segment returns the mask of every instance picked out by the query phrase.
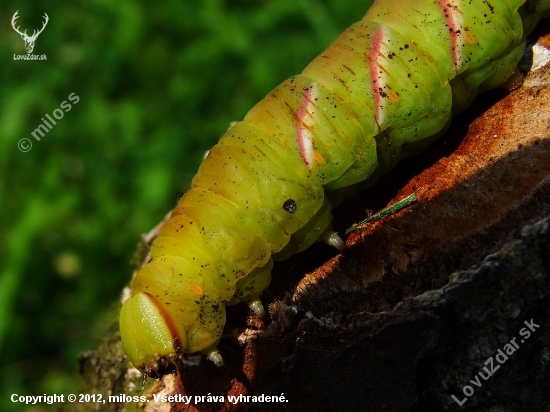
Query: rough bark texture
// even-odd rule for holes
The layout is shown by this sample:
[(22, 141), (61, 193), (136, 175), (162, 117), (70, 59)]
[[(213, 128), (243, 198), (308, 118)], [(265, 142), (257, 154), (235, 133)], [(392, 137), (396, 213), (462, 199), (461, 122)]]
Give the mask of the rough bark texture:
[[(86, 393), (145, 395), (152, 401), (101, 405), (102, 410), (249, 411), (542, 411), (550, 408), (550, 65), (529, 74), (522, 87), (506, 96), (498, 92), (481, 96), (475, 108), (456, 119), (449, 134), (421, 155), (406, 161), (374, 187), (336, 210), (335, 228), (341, 232), (364, 217), (364, 208), (379, 209), (417, 190), (418, 202), (351, 235), (347, 238), (348, 251), (340, 256), (322, 244), (275, 267), (273, 283), (263, 296), (271, 314), (266, 324), (248, 313), (243, 304), (228, 309), (227, 337), (218, 346), (227, 364), (221, 370), (204, 360), (195, 365), (183, 364), (179, 376), (168, 376), (159, 382), (150, 380), (142, 393), (140, 376), (125, 361), (116, 333), (96, 352), (86, 353), (82, 359)], [(224, 402), (153, 402), (152, 394), (223, 395)], [(248, 395), (284, 395), (285, 403), (229, 403), (228, 396)], [(508, 359), (499, 365), (498, 350), (509, 351)], [(514, 338), (519, 348), (513, 354), (508, 343)], [(526, 339), (524, 330), (532, 332)]]

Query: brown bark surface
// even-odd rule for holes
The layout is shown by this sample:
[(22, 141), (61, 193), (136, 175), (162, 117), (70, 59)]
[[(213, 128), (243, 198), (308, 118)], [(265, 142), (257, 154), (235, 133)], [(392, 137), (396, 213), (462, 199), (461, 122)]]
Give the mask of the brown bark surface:
[[(265, 323), (251, 315), (243, 304), (228, 308), (227, 335), (218, 346), (227, 365), (220, 370), (206, 360), (182, 366), (179, 376), (168, 376), (159, 382), (150, 380), (142, 393), (140, 376), (126, 363), (115, 334), (98, 352), (88, 353), (82, 359), (86, 384), (102, 394), (147, 395), (150, 401), (104, 405), (111, 410), (234, 411), (439, 411), (443, 410), (494, 411), (550, 410), (550, 118), (550, 65), (529, 74), (520, 88), (510, 93), (496, 91), (480, 96), (473, 108), (457, 118), (448, 134), (420, 155), (405, 161), (373, 187), (335, 210), (335, 229), (341, 233), (365, 216), (365, 209), (379, 210), (417, 190), (418, 202), (351, 234), (347, 239), (348, 250), (341, 255), (321, 244), (274, 267), (273, 283), (262, 297), (271, 314)], [(224, 402), (153, 402), (152, 394), (223, 395)], [(228, 402), (228, 396), (255, 396), (284, 394), (285, 403)], [(519, 348), (500, 365), (495, 357), (514, 337)], [(528, 339), (519, 334), (531, 320), (537, 325)], [(494, 373), (485, 380), (488, 373), (492, 356)]]

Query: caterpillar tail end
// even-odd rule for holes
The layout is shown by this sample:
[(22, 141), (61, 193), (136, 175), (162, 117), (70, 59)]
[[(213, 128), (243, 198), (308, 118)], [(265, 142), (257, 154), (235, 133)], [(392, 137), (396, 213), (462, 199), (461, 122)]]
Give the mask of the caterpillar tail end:
[(331, 229), (327, 229), (323, 234), (321, 238), (321, 240), (330, 246), (334, 247), (340, 252), (344, 252), (347, 248), (345, 242), (341, 239), (339, 235)]

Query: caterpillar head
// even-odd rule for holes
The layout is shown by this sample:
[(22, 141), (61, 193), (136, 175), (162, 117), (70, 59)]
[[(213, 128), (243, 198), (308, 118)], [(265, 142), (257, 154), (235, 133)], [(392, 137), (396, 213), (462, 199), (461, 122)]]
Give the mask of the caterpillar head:
[(175, 331), (169, 314), (162, 310), (153, 297), (141, 291), (126, 300), (122, 308), (120, 319), (120, 332), (124, 349), (131, 362), (146, 376), (154, 378), (159, 378), (166, 374), (173, 373), (177, 370), (178, 355), (185, 351), (184, 344)]
[(139, 271), (134, 279), (131, 297), (124, 302), (120, 318), (120, 328), (122, 343), (128, 357), (135, 367), (148, 377), (157, 378), (177, 370), (180, 358), (184, 353), (206, 352), (216, 364), (222, 363), (217, 358), (215, 347), (220, 338), (225, 321), (225, 306), (213, 291), (206, 288), (202, 275), (192, 275), (192, 268), (182, 266), (182, 260), (176, 257), (167, 257), (163, 256), (152, 260)]

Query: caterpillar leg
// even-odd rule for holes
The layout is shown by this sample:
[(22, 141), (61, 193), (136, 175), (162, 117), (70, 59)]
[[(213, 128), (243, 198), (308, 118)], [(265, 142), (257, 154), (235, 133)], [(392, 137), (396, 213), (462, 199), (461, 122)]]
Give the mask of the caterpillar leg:
[(501, 88), (509, 92), (517, 89), (522, 86), (522, 85), (524, 81), (524, 76), (517, 70), (512, 73), (512, 74), (509, 79), (499, 86)]
[(273, 267), (273, 261), (271, 258), (266, 265), (255, 269), (247, 276), (241, 279), (237, 282), (234, 296), (228, 304), (235, 304), (241, 301), (246, 301), (251, 311), (261, 318), (265, 318), (265, 310), (259, 297), (264, 290), (269, 286), (271, 279), (271, 271)]
[(217, 367), (222, 367), (224, 364), (223, 358), (217, 348), (215, 347), (208, 349), (204, 351), (205, 354), (207, 359), (214, 363)]
[(241, 301), (246, 301), (251, 311), (260, 318), (265, 318), (266, 314), (262, 303), (259, 297), (263, 291), (268, 287), (271, 281), (271, 271), (273, 267), (273, 261), (271, 258), (268, 263), (262, 267), (256, 268), (247, 276), (239, 280), (236, 285), (236, 290), (234, 296), (228, 304), (235, 304)]
[(323, 234), (321, 238), (321, 240), (330, 246), (331, 246), (335, 247), (338, 251), (342, 252), (346, 250), (346, 245), (345, 243), (339, 235), (331, 229), (327, 229)]
[(258, 297), (252, 299), (247, 302), (250, 309), (257, 316), (262, 319), (264, 319), (266, 315), (264, 307), (260, 299)]

